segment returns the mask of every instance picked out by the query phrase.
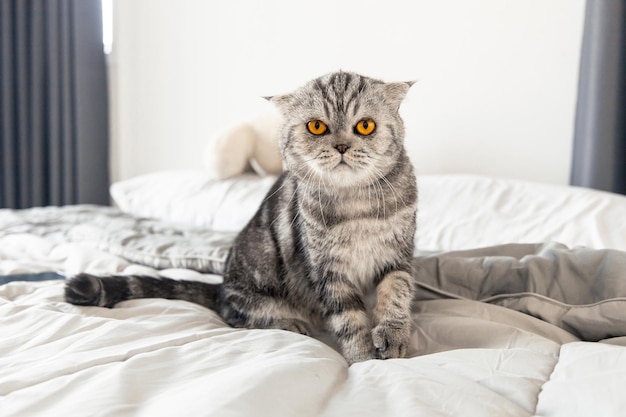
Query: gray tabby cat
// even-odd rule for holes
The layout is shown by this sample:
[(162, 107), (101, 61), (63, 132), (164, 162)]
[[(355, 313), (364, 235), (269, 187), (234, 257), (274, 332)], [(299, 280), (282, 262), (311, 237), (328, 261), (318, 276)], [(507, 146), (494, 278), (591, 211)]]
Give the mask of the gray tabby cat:
[[(152, 297), (189, 300), (216, 310), (227, 323), (235, 327), (284, 329), (307, 335), (322, 327), (335, 334), (346, 360), (351, 363), (374, 358), (396, 358), (405, 356), (411, 330), (410, 307), (413, 296), (412, 267), (417, 199), (416, 180), (404, 147), (404, 125), (397, 111), (412, 83), (386, 83), (349, 72), (337, 72), (315, 79), (293, 93), (269, 98), (281, 111), (284, 120), (279, 141), (285, 169), (252, 219), (238, 236), (227, 258), (223, 285), (135, 276), (97, 277), (81, 273), (66, 284), (66, 299), (73, 304), (111, 307), (122, 300)], [(376, 300), (370, 319), (366, 308), (365, 295), (375, 288)]]

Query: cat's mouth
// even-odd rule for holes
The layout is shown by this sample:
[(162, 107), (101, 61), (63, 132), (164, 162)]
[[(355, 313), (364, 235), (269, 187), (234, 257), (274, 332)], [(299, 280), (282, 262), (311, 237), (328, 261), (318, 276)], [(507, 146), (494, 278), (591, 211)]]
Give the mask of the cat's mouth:
[(345, 167), (352, 168), (352, 167), (345, 159), (343, 155), (342, 155), (340, 160), (335, 167), (335, 169), (341, 167)]

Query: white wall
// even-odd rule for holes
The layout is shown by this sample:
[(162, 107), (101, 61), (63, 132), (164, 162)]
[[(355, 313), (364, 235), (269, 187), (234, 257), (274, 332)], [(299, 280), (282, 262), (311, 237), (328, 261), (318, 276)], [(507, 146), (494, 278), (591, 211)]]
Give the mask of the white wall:
[(318, 75), (341, 68), (389, 80), (417, 80), (402, 110), (407, 126), (407, 144), (419, 174), (467, 172), (567, 184), (569, 175), (580, 48), (585, 0), (418, 0), (414, 1), (320, 0), (316, 1), (256, 0), (119, 0), (115, 2), (114, 43), (112, 58), (113, 181), (157, 170), (202, 168), (202, 150), (207, 138), (223, 126), (268, 108), (261, 96), (285, 92)]

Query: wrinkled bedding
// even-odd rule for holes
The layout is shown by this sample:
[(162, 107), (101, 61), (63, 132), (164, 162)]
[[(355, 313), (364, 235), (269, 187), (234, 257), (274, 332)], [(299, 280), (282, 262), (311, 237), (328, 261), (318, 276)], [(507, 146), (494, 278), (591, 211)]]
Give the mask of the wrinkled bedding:
[[(624, 416), (626, 401), (622, 393), (626, 380), (626, 252), (613, 249), (570, 248), (555, 242), (501, 245), (464, 251), (416, 254), (418, 292), (414, 304), (412, 342), (407, 359), (369, 361), (348, 366), (329, 339), (320, 340), (284, 331), (233, 329), (225, 325), (216, 313), (188, 302), (156, 299), (125, 301), (113, 309), (74, 306), (63, 302), (63, 280), (49, 280), (51, 271), (64, 276), (83, 271), (94, 273), (139, 273), (183, 279), (218, 280), (227, 250), (235, 234), (138, 217), (108, 207), (77, 206), (16, 211), (0, 210), (0, 273), (6, 283), (0, 287), (0, 414), (4, 416), (57, 415), (142, 416), (179, 415), (202, 416), (267, 416), (344, 415), (381, 416)], [(44, 281), (24, 281), (24, 276), (40, 276)]]

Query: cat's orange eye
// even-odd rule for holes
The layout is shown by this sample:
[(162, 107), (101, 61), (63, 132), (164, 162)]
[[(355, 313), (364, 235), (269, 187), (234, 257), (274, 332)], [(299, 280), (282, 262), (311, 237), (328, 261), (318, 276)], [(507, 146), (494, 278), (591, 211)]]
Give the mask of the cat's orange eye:
[(322, 121), (317, 119), (313, 119), (307, 123), (307, 128), (309, 132), (315, 135), (321, 135), (327, 132), (328, 129), (326, 124)]
[(370, 119), (364, 119), (360, 121), (359, 121), (355, 127), (356, 132), (361, 135), (367, 136), (373, 133), (375, 129), (376, 125), (374, 121)]

